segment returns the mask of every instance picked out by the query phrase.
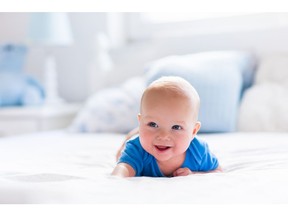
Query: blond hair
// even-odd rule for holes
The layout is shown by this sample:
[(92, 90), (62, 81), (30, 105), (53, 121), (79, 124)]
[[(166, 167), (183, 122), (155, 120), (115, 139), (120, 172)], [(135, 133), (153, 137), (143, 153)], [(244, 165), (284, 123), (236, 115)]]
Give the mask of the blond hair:
[(141, 106), (142, 108), (142, 103), (147, 94), (153, 90), (160, 90), (169, 94), (174, 97), (181, 97), (189, 100), (195, 109), (192, 110), (194, 110), (195, 118), (197, 121), (200, 107), (200, 98), (197, 92), (193, 86), (186, 80), (180, 77), (176, 76), (164, 76), (154, 81), (147, 87), (142, 96), (141, 101)]

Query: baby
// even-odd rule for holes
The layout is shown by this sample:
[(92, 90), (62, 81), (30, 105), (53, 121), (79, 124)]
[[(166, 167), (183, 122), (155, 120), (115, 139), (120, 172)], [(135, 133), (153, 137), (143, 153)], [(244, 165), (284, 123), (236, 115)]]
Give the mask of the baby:
[(183, 176), (206, 172), (217, 172), (221, 171), (218, 160), (209, 150), (207, 143), (199, 139), (196, 135), (200, 128), (201, 124), (198, 120), (198, 115), (200, 103), (199, 95), (190, 83), (180, 77), (168, 76), (159, 79), (150, 84), (143, 94), (141, 100), (140, 113), (138, 114), (139, 128), (139, 135), (135, 138), (128, 140), (124, 146), (117, 164), (112, 173), (114, 175), (124, 177), (142, 176), (161, 177)]

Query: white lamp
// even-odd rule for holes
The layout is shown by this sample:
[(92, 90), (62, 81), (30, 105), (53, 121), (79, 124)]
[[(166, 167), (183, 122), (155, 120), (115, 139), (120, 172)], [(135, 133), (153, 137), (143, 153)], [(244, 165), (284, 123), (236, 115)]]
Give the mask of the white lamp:
[[(65, 46), (72, 45), (73, 39), (68, 16), (66, 13), (44, 13), (31, 13), (29, 23), (28, 36), (28, 40), (33, 43), (37, 44), (41, 44), (49, 47), (54, 46)], [(63, 102), (63, 99), (60, 98), (58, 94), (58, 86), (57, 77), (56, 64), (55, 59), (51, 52), (47, 52), (45, 63), (44, 80), (45, 84), (44, 85), (46, 92), (46, 98), (45, 100), (46, 104), (57, 104)]]

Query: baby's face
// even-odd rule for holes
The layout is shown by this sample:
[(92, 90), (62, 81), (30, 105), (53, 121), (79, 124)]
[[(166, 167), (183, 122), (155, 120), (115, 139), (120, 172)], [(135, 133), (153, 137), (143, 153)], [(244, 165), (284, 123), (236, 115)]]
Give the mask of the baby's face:
[(174, 160), (178, 158), (181, 160), (194, 136), (193, 131), (195, 127), (195, 121), (193, 113), (194, 112), (192, 104), (187, 98), (162, 94), (156, 92), (144, 98), (141, 108), (141, 114), (139, 114), (139, 132), (141, 145), (146, 151), (155, 157), (157, 161), (163, 162), (172, 159)]

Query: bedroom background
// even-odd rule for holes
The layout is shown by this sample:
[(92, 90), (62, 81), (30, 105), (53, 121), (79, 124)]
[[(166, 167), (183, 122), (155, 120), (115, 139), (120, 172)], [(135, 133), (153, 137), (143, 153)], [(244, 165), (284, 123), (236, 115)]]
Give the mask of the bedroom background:
[[(239, 13), (235, 14), (209, 13), (177, 14), (151, 13), (66, 13), (70, 27), (72, 40), (61, 41), (62, 34), (48, 39), (66, 46), (48, 46), (26, 42), (31, 13), (20, 13), (0, 13), (0, 104), (7, 104), (0, 107), (0, 203), (66, 204), (117, 204), (149, 203), (160, 204), (162, 215), (164, 209), (174, 203), (186, 204), (190, 210), (199, 204), (257, 204), (254, 209), (267, 211), (265, 207), (275, 203), (287, 205), (288, 183), (288, 72), (288, 13)], [(199, 117), (202, 124), (199, 138), (204, 139), (220, 161), (225, 172), (172, 178), (155, 178), (145, 177), (126, 179), (120, 179), (110, 176), (115, 164), (115, 154), (125, 137), (125, 133), (136, 124), (137, 105), (142, 91), (147, 84), (160, 75), (182, 75), (195, 86), (201, 96), (201, 108)], [(52, 53), (56, 61), (57, 76), (52, 78), (58, 85), (59, 95), (66, 103), (41, 104), (42, 88), (47, 80), (45, 76), (47, 53)], [(22, 98), (17, 106), (7, 105), (13, 101), (16, 89), (19, 94), (28, 91), (29, 96)], [(241, 212), (244, 208), (231, 205), (231, 212)], [(273, 213), (285, 212), (277, 205)], [(114, 209), (119, 213), (119, 208), (109, 208), (105, 205), (105, 210)], [(254, 7), (266, 6), (264, 1)], [(51, 60), (47, 67), (53, 71)], [(101, 211), (95, 205), (96, 215)], [(55, 26), (62, 23), (57, 19)], [(23, 80), (30, 85), (25, 87)]]
[[(68, 103), (84, 104), (93, 95), (101, 90), (118, 87), (134, 76), (136, 79), (131, 81), (134, 85), (129, 84), (128, 90), (131, 91), (141, 84), (137, 77), (143, 76), (151, 64), (157, 60), (168, 56), (192, 54), (209, 51), (243, 51), (251, 53), (256, 57), (258, 62), (266, 56), (282, 54), (288, 52), (288, 45), (286, 41), (288, 34), (288, 13), (209, 13), (180, 14), (158, 13), (75, 13), (67, 13), (74, 42), (67, 46), (45, 46), (33, 43), (27, 43), (27, 36), (31, 13), (0, 13), (0, 24), (1, 28), (0, 45), (10, 44), (25, 45), (27, 49), (24, 65), (24, 71), (43, 84), (45, 80), (44, 73), (44, 65), (48, 48), (56, 59), (58, 91), (59, 95)], [(84, 127), (78, 124), (76, 130), (88, 130), (89, 125)], [(70, 114), (78, 112), (78, 106), (70, 109)], [(5, 111), (2, 117), (11, 113)], [(119, 132), (127, 132), (128, 128)], [(110, 95), (104, 91), (104, 95)]]

